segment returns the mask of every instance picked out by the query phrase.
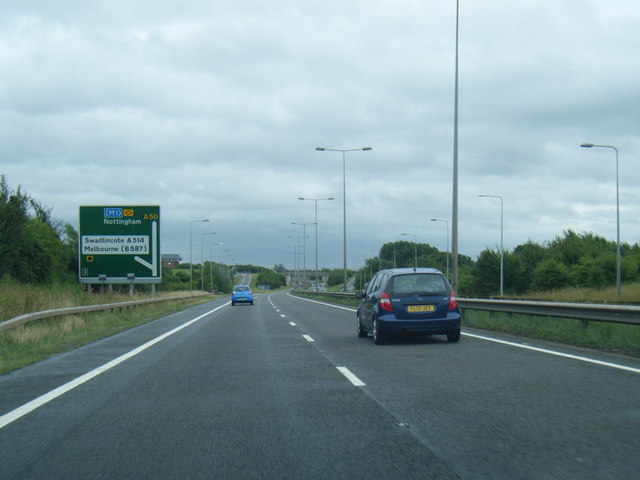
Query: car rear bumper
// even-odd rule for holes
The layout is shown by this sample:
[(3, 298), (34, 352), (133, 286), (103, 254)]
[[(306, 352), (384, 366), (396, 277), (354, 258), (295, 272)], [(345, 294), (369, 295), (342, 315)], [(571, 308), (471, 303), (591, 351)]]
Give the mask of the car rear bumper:
[(400, 334), (443, 334), (460, 329), (461, 321), (461, 316), (453, 313), (446, 318), (411, 320), (398, 320), (392, 316), (381, 316), (377, 318), (378, 322), (377, 328), (381, 332), (391, 334), (395, 333)]
[(253, 298), (243, 297), (232, 297), (232, 302), (239, 303), (249, 303), (253, 302)]

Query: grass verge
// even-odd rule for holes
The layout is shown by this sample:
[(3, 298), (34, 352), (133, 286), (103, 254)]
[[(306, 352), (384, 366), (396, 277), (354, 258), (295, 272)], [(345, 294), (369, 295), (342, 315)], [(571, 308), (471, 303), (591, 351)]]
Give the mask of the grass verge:
[[(187, 297), (180, 300), (140, 306), (121, 311), (103, 311), (38, 320), (0, 332), (0, 375), (42, 360), (59, 353), (70, 350), (150, 321), (173, 312), (181, 310), (190, 306), (210, 301), (212, 296), (191, 298)], [(116, 301), (112, 297), (108, 303)]]
[(636, 304), (640, 303), (640, 283), (627, 283), (622, 285), (620, 298), (617, 297), (617, 290), (615, 286), (598, 288), (578, 287), (570, 287), (557, 290), (538, 292), (534, 292), (517, 297), (510, 297), (508, 298), (537, 301), (548, 301), (578, 303), (609, 303)]
[(634, 356), (640, 357), (640, 327), (633, 325), (627, 325), (593, 321), (583, 322), (582, 320), (501, 313), (466, 309), (464, 313), (464, 324), (471, 327), (508, 333), (526, 337), (540, 339)]

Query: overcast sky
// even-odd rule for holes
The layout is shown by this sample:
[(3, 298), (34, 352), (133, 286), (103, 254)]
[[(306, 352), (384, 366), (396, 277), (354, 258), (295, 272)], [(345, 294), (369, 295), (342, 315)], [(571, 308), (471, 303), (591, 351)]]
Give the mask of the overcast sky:
[[(189, 258), (189, 231), (192, 220), (208, 218), (210, 223), (193, 223), (193, 258), (199, 262), (203, 237), (205, 258), (217, 261), (293, 267), (293, 245), (303, 241), (303, 227), (291, 223), (314, 223), (314, 203), (297, 197), (336, 199), (318, 202), (319, 266), (342, 267), (342, 154), (316, 151), (315, 146), (343, 149), (371, 146), (373, 150), (346, 153), (346, 201), (349, 268), (357, 268), (386, 242), (414, 239), (446, 250), (446, 224), (430, 218), (451, 220), (454, 99), (455, 0), (299, 0), (180, 0), (19, 1), (0, 4), (0, 169), (13, 189), (19, 186), (53, 211), (53, 216), (77, 227), (79, 205), (161, 205), (161, 251)], [(500, 241), (500, 200), (478, 194), (502, 195), (504, 202), (504, 247), (510, 249), (531, 239), (543, 244), (568, 230), (593, 233), (616, 240), (615, 151), (608, 148), (579, 148), (582, 142), (615, 146), (619, 150), (621, 241), (635, 244), (640, 238), (640, 4), (637, 0), (555, 0), (485, 1), (460, 0), (459, 167), (459, 252), (476, 258), (484, 248), (497, 248)], [(315, 265), (315, 229), (307, 226), (307, 266)]]

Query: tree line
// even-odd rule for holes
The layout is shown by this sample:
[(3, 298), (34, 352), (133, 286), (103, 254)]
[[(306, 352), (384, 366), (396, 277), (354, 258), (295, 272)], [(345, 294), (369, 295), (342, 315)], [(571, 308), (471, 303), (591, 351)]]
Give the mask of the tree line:
[(50, 208), (45, 207), (19, 188), (11, 190), (4, 175), (0, 178), (0, 278), (7, 276), (23, 283), (36, 283), (41, 284), (74, 281), (77, 277), (78, 255), (77, 257), (78, 234), (70, 224), (53, 219)]
[[(0, 178), (0, 278), (7, 277), (23, 283), (45, 284), (58, 283), (77, 283), (78, 257), (78, 234), (71, 224), (54, 219), (49, 208), (44, 206), (19, 188), (10, 189), (4, 174)], [(504, 290), (506, 295), (517, 295), (535, 291), (551, 290), (567, 287), (604, 287), (616, 284), (616, 243), (593, 233), (578, 233), (569, 230), (552, 240), (541, 244), (529, 241), (503, 253), (504, 269)], [(403, 240), (384, 244), (376, 257), (367, 259), (361, 268), (349, 274), (357, 276), (357, 287), (361, 287), (380, 269), (399, 267), (435, 267), (446, 273), (448, 268), (448, 254), (426, 243), (415, 243)], [(500, 250), (487, 248), (481, 252), (476, 260), (466, 255), (458, 255), (458, 295), (484, 297), (498, 296), (500, 284)], [(227, 265), (205, 262), (204, 271), (198, 264), (193, 267), (193, 285), (196, 290), (204, 283), (205, 289), (228, 292), (232, 286), (233, 270)], [(640, 282), (640, 245), (623, 243), (621, 249), (623, 283)], [(256, 274), (256, 283), (277, 288), (284, 285), (283, 266), (278, 264), (272, 269), (251, 265), (237, 265), (234, 272), (248, 272)], [(161, 288), (167, 290), (189, 289), (190, 274), (183, 265), (180, 270), (164, 269)], [(342, 284), (343, 269), (324, 269), (330, 273), (329, 286)]]
[[(576, 233), (570, 229), (554, 239), (540, 244), (530, 240), (509, 251), (503, 251), (504, 295), (518, 295), (538, 291), (554, 290), (569, 287), (588, 287), (599, 288), (616, 284), (617, 243), (593, 233)], [(364, 266), (353, 272), (362, 282), (366, 282), (378, 269), (415, 266), (437, 268), (443, 272), (447, 271), (447, 254), (428, 244), (399, 241), (382, 245), (378, 257), (367, 259)], [(500, 250), (487, 248), (481, 252), (475, 261), (465, 255), (458, 256), (458, 295), (480, 297), (498, 296), (500, 289)], [(640, 282), (640, 245), (623, 243), (621, 247), (622, 282)], [(337, 281), (343, 270), (339, 270), (330, 278)]]

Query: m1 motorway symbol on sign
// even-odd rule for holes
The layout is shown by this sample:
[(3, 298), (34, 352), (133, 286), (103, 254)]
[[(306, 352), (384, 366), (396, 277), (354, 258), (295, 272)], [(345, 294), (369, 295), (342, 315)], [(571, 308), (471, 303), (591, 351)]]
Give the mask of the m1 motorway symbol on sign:
[(79, 214), (79, 283), (160, 283), (161, 279), (159, 234), (160, 226), (160, 206), (81, 206)]

